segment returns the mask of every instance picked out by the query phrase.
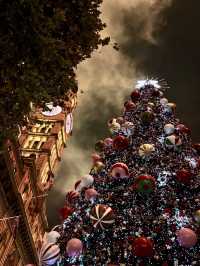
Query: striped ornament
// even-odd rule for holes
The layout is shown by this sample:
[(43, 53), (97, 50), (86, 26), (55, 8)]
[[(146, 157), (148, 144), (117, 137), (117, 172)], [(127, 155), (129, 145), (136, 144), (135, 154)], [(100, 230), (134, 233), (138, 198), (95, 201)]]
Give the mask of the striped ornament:
[(79, 197), (80, 194), (76, 191), (69, 191), (68, 193), (67, 191), (66, 198), (66, 202), (70, 205), (74, 203)]
[(39, 258), (39, 266), (48, 266), (53, 265), (59, 260), (60, 256), (60, 249), (58, 245), (52, 243), (48, 243), (44, 242), (40, 251)]
[(113, 164), (111, 167), (111, 176), (115, 178), (124, 178), (129, 176), (129, 170), (127, 165), (121, 162), (120, 162)]
[(151, 155), (155, 150), (154, 144), (142, 144), (139, 148), (139, 154), (141, 157), (145, 157)]
[(108, 206), (100, 204), (94, 206), (91, 211), (90, 216), (90, 217), (93, 222), (93, 226), (96, 228), (106, 229), (110, 227), (110, 225), (114, 223), (115, 222), (114, 218), (114, 214), (112, 209)]

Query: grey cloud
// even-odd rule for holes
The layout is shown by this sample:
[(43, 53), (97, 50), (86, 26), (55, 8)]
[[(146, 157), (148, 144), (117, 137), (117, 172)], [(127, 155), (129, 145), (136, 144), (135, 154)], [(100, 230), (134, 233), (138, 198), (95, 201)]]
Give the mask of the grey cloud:
[(50, 224), (58, 223), (56, 209), (62, 206), (64, 196), (67, 190), (73, 187), (73, 183), (83, 175), (88, 173), (91, 165), (90, 155), (94, 150), (94, 145), (96, 141), (109, 135), (106, 124), (109, 119), (120, 115), (124, 101), (131, 92), (136, 79), (146, 76), (156, 76), (165, 78), (171, 87), (167, 92), (167, 97), (178, 104), (178, 116), (192, 128), (194, 138), (197, 139), (200, 134), (199, 121), (199, 89), (200, 77), (198, 68), (200, 55), (199, 12), (200, 4), (198, 0), (191, 1), (183, 0), (170, 1), (144, 0), (105, 0), (102, 9), (102, 19), (108, 24), (103, 36), (109, 34), (114, 42), (119, 43), (120, 49), (118, 53), (111, 46), (105, 47), (94, 53), (91, 59), (80, 64), (77, 73), (80, 89), (85, 92), (78, 95), (78, 106), (74, 116), (74, 126), (73, 135), (69, 141), (69, 147), (65, 149), (60, 167), (57, 172), (55, 187), (49, 197), (49, 220)]

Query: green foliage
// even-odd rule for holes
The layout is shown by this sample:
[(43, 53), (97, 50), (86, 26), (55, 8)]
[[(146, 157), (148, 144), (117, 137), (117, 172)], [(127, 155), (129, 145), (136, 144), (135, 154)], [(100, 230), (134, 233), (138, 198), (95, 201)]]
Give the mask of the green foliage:
[(31, 101), (37, 105), (42, 105), (48, 101), (62, 101), (66, 92), (69, 88), (73, 89), (77, 89), (77, 84), (74, 70), (79, 63), (83, 60), (90, 57), (93, 50), (97, 49), (99, 45), (107, 45), (109, 42), (109, 37), (102, 39), (99, 32), (105, 27), (100, 18), (100, 6), (103, 0), (14, 0), (0, 0), (0, 87), (0, 134), (4, 137), (15, 130), (17, 126), (26, 123), (26, 117), (30, 111), (29, 102)]

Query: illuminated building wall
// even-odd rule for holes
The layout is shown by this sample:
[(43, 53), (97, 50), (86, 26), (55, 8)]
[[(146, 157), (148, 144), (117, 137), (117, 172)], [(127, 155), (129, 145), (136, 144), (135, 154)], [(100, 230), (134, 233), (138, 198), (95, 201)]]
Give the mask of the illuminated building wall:
[(69, 91), (64, 108), (57, 107), (56, 112), (60, 112), (54, 115), (54, 110), (45, 113), (42, 109), (36, 108), (30, 117), (30, 123), (27, 127), (22, 129), (19, 135), (18, 141), (13, 142), (9, 140), (5, 143), (4, 147), (0, 153), (0, 219), (15, 216), (20, 216), (18, 229), (15, 237), (13, 233), (8, 220), (0, 221), (0, 266), (23, 265), (30, 263), (38, 265), (38, 252), (41, 247), (42, 241), (45, 231), (48, 231), (48, 224), (46, 216), (46, 196), (53, 185), (54, 181), (54, 173), (58, 163), (61, 159), (62, 152), (67, 142), (72, 130), (72, 112), (76, 106), (77, 102), (77, 98), (76, 93)]

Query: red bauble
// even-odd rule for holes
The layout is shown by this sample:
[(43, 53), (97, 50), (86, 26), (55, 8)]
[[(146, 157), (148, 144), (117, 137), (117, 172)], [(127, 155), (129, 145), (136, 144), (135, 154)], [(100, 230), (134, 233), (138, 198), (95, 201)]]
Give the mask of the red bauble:
[(192, 176), (192, 173), (185, 169), (180, 169), (182, 170), (177, 171), (176, 176), (177, 180), (182, 183), (185, 184), (189, 184)]
[(140, 93), (139, 90), (134, 90), (131, 94), (131, 98), (133, 102), (138, 101), (140, 97)]
[(130, 101), (126, 101), (124, 104), (125, 109), (126, 111), (130, 111), (134, 109), (136, 105), (135, 104), (134, 102), (129, 100)]
[(62, 220), (64, 220), (73, 213), (74, 209), (67, 206), (62, 207), (64, 208), (59, 209), (59, 213)]
[(134, 255), (140, 257), (149, 257), (153, 256), (153, 242), (152, 240), (145, 237), (139, 237), (135, 239), (132, 245), (132, 250)]
[(190, 134), (191, 132), (191, 130), (183, 124), (178, 124), (176, 127), (176, 131), (177, 133)]
[(125, 137), (121, 135), (117, 136), (113, 139), (113, 148), (116, 150), (122, 150), (128, 147), (129, 143), (129, 142), (128, 138)]
[(200, 143), (195, 143), (194, 145), (193, 143), (193, 148), (196, 150), (198, 155), (200, 155)]

